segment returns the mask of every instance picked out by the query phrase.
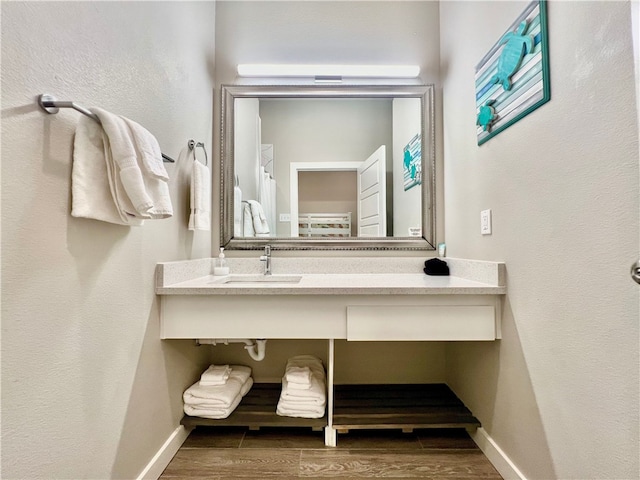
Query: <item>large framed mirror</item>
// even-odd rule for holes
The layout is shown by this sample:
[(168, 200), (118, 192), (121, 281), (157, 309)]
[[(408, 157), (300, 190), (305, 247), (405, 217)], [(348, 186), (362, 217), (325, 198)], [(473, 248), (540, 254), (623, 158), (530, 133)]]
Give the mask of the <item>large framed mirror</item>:
[(433, 250), (435, 245), (435, 137), (433, 85), (364, 86), (360, 85), (301, 85), (295, 86), (223, 85), (221, 89), (222, 100), (221, 147), (221, 246), (232, 250), (262, 249), (266, 245), (283, 250)]

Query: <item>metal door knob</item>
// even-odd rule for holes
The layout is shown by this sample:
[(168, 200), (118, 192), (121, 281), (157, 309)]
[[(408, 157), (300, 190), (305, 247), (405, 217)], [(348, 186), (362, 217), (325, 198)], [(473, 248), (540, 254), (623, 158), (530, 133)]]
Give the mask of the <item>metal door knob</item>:
[(631, 276), (634, 281), (639, 284), (640, 284), (640, 260), (631, 265)]

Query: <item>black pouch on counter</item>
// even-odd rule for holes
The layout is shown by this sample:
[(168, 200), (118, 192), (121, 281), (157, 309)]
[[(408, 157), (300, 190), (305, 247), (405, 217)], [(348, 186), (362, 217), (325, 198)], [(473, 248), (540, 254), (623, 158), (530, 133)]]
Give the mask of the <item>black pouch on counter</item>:
[(424, 271), (427, 275), (436, 276), (449, 276), (449, 268), (446, 262), (437, 258), (433, 258), (426, 261)]

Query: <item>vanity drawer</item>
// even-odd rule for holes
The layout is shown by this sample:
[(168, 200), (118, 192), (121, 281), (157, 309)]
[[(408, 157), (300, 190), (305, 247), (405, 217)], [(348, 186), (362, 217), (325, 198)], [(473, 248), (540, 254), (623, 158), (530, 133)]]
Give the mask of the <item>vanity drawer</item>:
[(496, 340), (496, 312), (494, 306), (488, 305), (359, 305), (347, 307), (347, 341), (435, 341)]

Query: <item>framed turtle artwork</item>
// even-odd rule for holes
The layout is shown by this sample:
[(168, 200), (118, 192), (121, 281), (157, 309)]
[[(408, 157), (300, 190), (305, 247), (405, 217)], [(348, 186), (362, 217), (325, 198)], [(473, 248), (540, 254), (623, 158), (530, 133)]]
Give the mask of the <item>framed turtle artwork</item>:
[(481, 145), (550, 100), (550, 86), (546, 6), (546, 0), (535, 0), (530, 3), (476, 66), (475, 81), (477, 144)]

